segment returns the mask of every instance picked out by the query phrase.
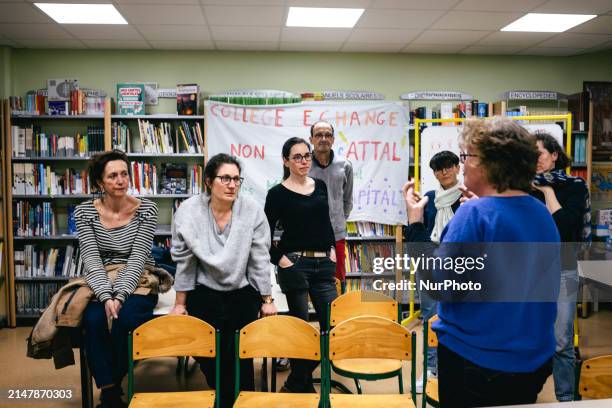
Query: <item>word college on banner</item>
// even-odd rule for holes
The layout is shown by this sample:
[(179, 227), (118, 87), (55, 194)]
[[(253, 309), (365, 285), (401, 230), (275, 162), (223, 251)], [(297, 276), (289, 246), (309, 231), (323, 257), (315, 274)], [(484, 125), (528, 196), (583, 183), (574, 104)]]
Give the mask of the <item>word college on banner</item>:
[(205, 123), (208, 142), (208, 158), (220, 152), (238, 157), (242, 165), (242, 176), (246, 179), (241, 189), (241, 194), (250, 194), (263, 205), (268, 189), (282, 181), (282, 144), (291, 137), (300, 137), (309, 141), (311, 125), (319, 120), (329, 121), (335, 129), (334, 153), (352, 162), (354, 175), (353, 208), (349, 221), (367, 221), (388, 224), (406, 224), (405, 204), (400, 189), (407, 179), (409, 165), (408, 120), (407, 111), (399, 104), (392, 102), (368, 102), (356, 103), (318, 102), (287, 105), (243, 106), (210, 101), (205, 102)]

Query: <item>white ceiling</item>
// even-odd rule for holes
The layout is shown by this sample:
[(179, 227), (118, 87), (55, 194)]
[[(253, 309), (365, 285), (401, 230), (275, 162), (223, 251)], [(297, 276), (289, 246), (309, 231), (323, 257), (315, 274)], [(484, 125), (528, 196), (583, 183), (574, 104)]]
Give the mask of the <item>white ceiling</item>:
[[(21, 48), (141, 49), (291, 51), (429, 53), (568, 56), (612, 48), (612, 0), (117, 0), (111, 1), (128, 22), (128, 26), (106, 25), (59, 25), (33, 5), (34, 1), (49, 2), (53, 0), (0, 0), (0, 44)], [(353, 29), (294, 28), (284, 26), (289, 6), (338, 7), (365, 7), (364, 13)], [(499, 29), (529, 12), (597, 14), (596, 18), (564, 33), (528, 33), (500, 32)], [(109, 3), (109, 0), (54, 0), (62, 3)]]

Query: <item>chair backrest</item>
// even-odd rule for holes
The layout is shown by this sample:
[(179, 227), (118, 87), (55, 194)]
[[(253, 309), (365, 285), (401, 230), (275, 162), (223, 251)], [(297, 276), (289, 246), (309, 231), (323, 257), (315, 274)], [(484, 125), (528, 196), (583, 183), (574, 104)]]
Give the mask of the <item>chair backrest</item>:
[(240, 330), (238, 342), (238, 354), (240, 358), (283, 357), (305, 359), (317, 361), (321, 359), (321, 337), (319, 331), (314, 327), (302, 320), (291, 316), (275, 315), (257, 320), (247, 325)]
[(428, 347), (437, 348), (438, 346), (438, 341), (436, 333), (433, 331), (431, 326), (433, 322), (437, 321), (439, 319), (437, 315), (433, 315), (428, 321), (427, 328), (428, 332), (427, 333), (427, 339)]
[(132, 334), (132, 356), (133, 360), (157, 357), (193, 356), (198, 357), (216, 357), (216, 331), (210, 324), (191, 316), (168, 315), (153, 319), (136, 328)]
[(583, 362), (581, 366), (579, 385), (579, 390), (580, 396), (595, 399), (612, 398), (612, 355), (607, 355), (590, 359)]
[(345, 293), (337, 298), (331, 303), (330, 310), (330, 327), (333, 327), (346, 320), (359, 316), (365, 315), (382, 317), (397, 322), (399, 318), (399, 310), (398, 303), (392, 298), (378, 292), (370, 291), (360, 291), (359, 290)]
[(409, 330), (396, 322), (379, 316), (359, 316), (341, 322), (329, 332), (329, 361), (356, 358), (380, 358), (400, 360), (412, 360), (415, 337)]

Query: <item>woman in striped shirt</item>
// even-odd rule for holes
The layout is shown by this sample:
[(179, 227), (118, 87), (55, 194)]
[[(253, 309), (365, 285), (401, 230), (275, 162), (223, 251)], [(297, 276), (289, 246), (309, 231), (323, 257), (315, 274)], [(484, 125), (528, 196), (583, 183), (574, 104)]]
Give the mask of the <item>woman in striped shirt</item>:
[[(151, 249), (158, 211), (154, 202), (129, 196), (128, 191), (130, 178), (129, 161), (125, 153), (115, 150), (91, 157), (88, 171), (92, 190), (101, 193), (101, 197), (81, 203), (75, 211), (80, 250), (85, 272), (85, 278), (96, 299), (88, 304), (82, 321), (86, 331), (85, 344), (89, 364), (97, 385), (101, 390), (101, 408), (126, 407), (121, 398), (121, 382), (127, 371), (127, 338), (129, 332), (151, 318), (157, 299), (157, 294), (138, 295), (134, 293), (137, 288), (145, 267), (154, 266)], [(117, 271), (115, 280), (111, 279), (113, 268)]]

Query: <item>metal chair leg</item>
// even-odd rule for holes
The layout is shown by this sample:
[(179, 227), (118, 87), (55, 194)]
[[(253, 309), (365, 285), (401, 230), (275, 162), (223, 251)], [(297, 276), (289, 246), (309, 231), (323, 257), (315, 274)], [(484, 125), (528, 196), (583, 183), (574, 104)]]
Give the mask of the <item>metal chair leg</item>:
[(360, 383), (358, 379), (354, 379), (355, 384), (357, 389), (358, 394), (363, 394), (362, 389)]

